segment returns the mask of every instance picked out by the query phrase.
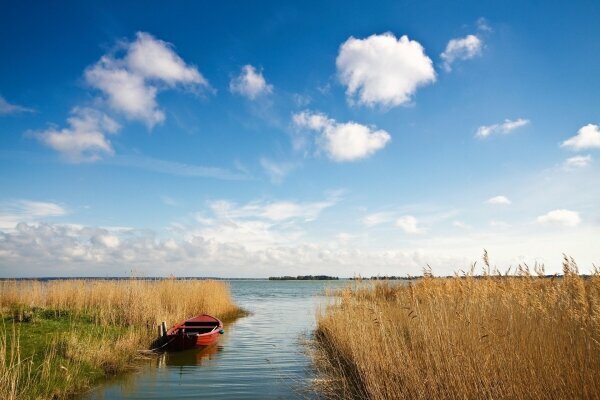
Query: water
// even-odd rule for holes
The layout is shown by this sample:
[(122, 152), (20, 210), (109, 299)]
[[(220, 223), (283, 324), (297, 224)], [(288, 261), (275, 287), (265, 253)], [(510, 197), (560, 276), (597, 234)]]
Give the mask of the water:
[(215, 347), (202, 351), (195, 350), (168, 353), (144, 366), (139, 372), (127, 375), (96, 389), (83, 398), (92, 400), (109, 399), (190, 399), (207, 398), (230, 399), (268, 399), (313, 398), (317, 396), (310, 389), (313, 376), (309, 359), (303, 343), (314, 328), (316, 307), (325, 300), (322, 294), (325, 287), (338, 287), (345, 283), (337, 281), (231, 281), (231, 290), (236, 303), (253, 313), (225, 326), (225, 333)]

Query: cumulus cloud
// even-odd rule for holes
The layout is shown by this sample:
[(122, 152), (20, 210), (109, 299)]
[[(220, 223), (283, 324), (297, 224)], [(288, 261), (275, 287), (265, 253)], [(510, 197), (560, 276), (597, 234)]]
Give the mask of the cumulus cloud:
[[(131, 235), (127, 232), (116, 232), (103, 228), (74, 225), (64, 225), (45, 223), (28, 223), (22, 222), (17, 225), (15, 230), (11, 232), (0, 232), (0, 252), (6, 261), (19, 260), (26, 263), (30, 268), (37, 264), (44, 263), (54, 267), (65, 263), (72, 267), (73, 264), (83, 263), (114, 262), (128, 263), (134, 260), (146, 261), (151, 254), (156, 255), (162, 246), (149, 237), (130, 237), (126, 246), (122, 246), (122, 239), (117, 235)], [(85, 270), (78, 271), (85, 274)]]
[[(80, 276), (106, 274), (120, 276), (128, 274), (132, 265), (144, 275), (241, 276), (262, 277), (275, 274), (313, 274), (332, 273), (350, 277), (357, 271), (373, 274), (398, 274), (398, 265), (402, 266), (404, 273), (416, 274), (427, 263), (438, 265), (449, 262), (447, 258), (436, 256), (428, 257), (419, 249), (402, 250), (392, 249), (369, 250), (360, 247), (360, 237), (348, 232), (333, 232), (328, 239), (313, 241), (305, 229), (327, 209), (337, 203), (340, 195), (338, 191), (318, 201), (254, 201), (240, 205), (226, 200), (213, 201), (201, 212), (171, 226), (167, 231), (161, 234), (148, 230), (87, 226), (34, 221), (18, 223), (12, 230), (0, 229), (0, 256), (4, 263), (0, 276)], [(36, 214), (61, 213), (49, 207), (32, 207)], [(27, 271), (22, 270), (21, 265), (27, 265)], [(448, 265), (457, 265), (454, 261)]]
[(441, 55), (444, 69), (449, 72), (452, 68), (452, 64), (457, 61), (470, 59), (480, 55), (483, 48), (483, 41), (477, 36), (471, 34), (461, 38), (451, 39), (448, 43), (445, 50)]
[(568, 158), (564, 161), (563, 166), (565, 169), (570, 170), (584, 168), (591, 164), (592, 160), (592, 156), (591, 155), (588, 155), (584, 156), (575, 156)]
[(207, 81), (200, 73), (195, 66), (187, 65), (173, 49), (172, 45), (159, 39), (155, 39), (152, 35), (139, 31), (136, 35), (136, 40), (127, 46), (127, 53), (125, 57), (125, 64), (129, 70), (146, 79), (156, 79), (164, 82), (170, 86), (174, 86), (178, 84), (193, 84), (208, 85)]
[(486, 203), (494, 205), (510, 205), (511, 203), (510, 198), (509, 200), (506, 196), (500, 195), (488, 199), (486, 202)]
[[(352, 276), (358, 273), (364, 276), (418, 274), (426, 264), (432, 265), (435, 274), (450, 274), (465, 268), (481, 255), (482, 243), (492, 242), (497, 244), (491, 253), (498, 264), (505, 266), (523, 261), (521, 254), (528, 255), (527, 261), (542, 256), (554, 263), (546, 266), (549, 273), (560, 271), (561, 252), (570, 250), (584, 268), (589, 267), (598, 254), (593, 245), (598, 229), (575, 231), (569, 236), (546, 229), (538, 236), (518, 234), (513, 230), (485, 235), (474, 233), (449, 237), (426, 238), (428, 251), (420, 248), (411, 239), (406, 247), (399, 246), (374, 250), (362, 248), (360, 236), (352, 238), (346, 234), (333, 237), (331, 242), (314, 242), (306, 238), (275, 242), (267, 246), (253, 247), (233, 236), (229, 242), (223, 236), (221, 242), (210, 235), (187, 230), (185, 235), (165, 237), (149, 230), (115, 230), (90, 226), (64, 225), (48, 223), (23, 223), (10, 232), (0, 230), (0, 256), (2, 260), (1, 277), (46, 276), (127, 276), (133, 267), (143, 276), (190, 276), (261, 277), (277, 275), (323, 274)], [(244, 239), (252, 237), (250, 231)]]
[(576, 135), (564, 141), (561, 146), (569, 148), (573, 150), (580, 150), (596, 148), (600, 148), (600, 126), (593, 124), (588, 124), (579, 129)]
[(578, 225), (581, 221), (581, 219), (578, 212), (564, 209), (558, 209), (549, 212), (546, 214), (537, 217), (537, 222), (543, 224), (559, 225), (566, 227), (574, 227)]
[[(87, 226), (39, 221), (40, 217), (18, 224), (10, 229), (0, 228), (0, 277), (29, 276), (127, 276), (133, 266), (143, 276), (166, 276), (170, 274), (182, 276), (262, 277), (275, 275), (322, 274), (349, 276), (359, 273), (363, 275), (383, 275), (418, 274), (426, 264), (432, 265), (435, 273), (450, 274), (463, 268), (480, 256), (483, 247), (488, 248), (501, 266), (543, 257), (551, 261), (547, 271), (560, 271), (561, 252), (574, 255), (584, 268), (590, 266), (598, 254), (594, 241), (600, 230), (592, 224), (578, 227), (565, 236), (563, 231), (539, 226), (534, 236), (529, 225), (525, 231), (519, 227), (479, 231), (454, 223), (456, 227), (466, 229), (462, 235), (456, 228), (451, 235), (412, 236), (394, 235), (377, 236), (375, 231), (363, 235), (344, 230), (323, 231), (312, 218), (324, 218), (322, 204), (335, 201), (334, 196), (317, 201), (258, 201), (242, 204), (221, 200), (210, 203), (198, 214), (188, 216), (162, 232), (128, 228)], [(31, 214), (60, 214), (61, 210), (51, 206), (31, 206)], [(420, 233), (422, 219), (416, 221), (402, 218), (409, 231)], [(377, 240), (376, 248), (368, 246), (373, 240)], [(313, 230), (318, 236), (310, 236)], [(307, 208), (314, 211), (303, 212)]]
[(386, 33), (379, 35), (372, 35), (364, 39), (358, 39), (351, 37), (341, 45), (336, 61), (337, 70), (340, 80), (346, 87), (346, 94), (349, 101), (355, 101), (359, 104), (370, 106), (380, 105), (388, 107), (398, 106), (409, 103), (418, 87), (435, 82), (436, 76), (431, 60), (425, 53), (423, 46), (418, 42), (410, 39), (405, 35), (398, 39), (391, 33)]
[(232, 93), (236, 93), (246, 97), (252, 100), (262, 95), (270, 94), (273, 90), (273, 86), (267, 83), (261, 71), (257, 71), (255, 67), (251, 65), (244, 65), (239, 75), (235, 77), (230, 81), (229, 88)]
[(531, 121), (521, 118), (517, 118), (519, 119), (513, 120), (507, 119), (501, 123), (484, 126), (481, 126), (478, 128), (475, 136), (482, 139), (488, 137), (493, 134), (508, 134), (518, 128), (528, 125)]
[(406, 215), (401, 217), (396, 220), (396, 226), (403, 230), (405, 233), (412, 234), (417, 234), (422, 232), (418, 225), (418, 219), (410, 215)]
[(33, 112), (34, 110), (29, 108), (14, 104), (9, 103), (4, 97), (0, 96), (0, 115), (5, 115), (21, 113), (26, 112)]
[(116, 133), (120, 128), (119, 124), (102, 112), (89, 108), (81, 108), (77, 107), (72, 110), (71, 115), (67, 120), (69, 127), (61, 129), (51, 128), (41, 131), (30, 133), (42, 143), (60, 153), (67, 161), (74, 162), (87, 162), (99, 160), (103, 155), (113, 155), (114, 151), (110, 141), (107, 137), (107, 135)]
[[(401, 273), (417, 274), (428, 263), (435, 265), (460, 265), (459, 259), (435, 256), (426, 256), (421, 250), (388, 250), (376, 251), (360, 249), (351, 243), (347, 243), (348, 236), (335, 237), (335, 243), (314, 243), (296, 238), (288, 241), (274, 241), (270, 245), (254, 247), (247, 242), (238, 240), (251, 240), (253, 234), (264, 232), (259, 227), (254, 232), (249, 226), (246, 236), (236, 236), (244, 226), (240, 227), (227, 242), (225, 236), (211, 236), (211, 231), (195, 232), (179, 238), (157, 238), (154, 232), (143, 230), (116, 231), (92, 226), (62, 225), (46, 223), (20, 223), (13, 232), (0, 231), (0, 255), (4, 263), (0, 276), (95, 276), (101, 275), (126, 276), (134, 264), (145, 276), (166, 276), (171, 273), (180, 276), (215, 276), (262, 277), (277, 274), (337, 274), (351, 277), (356, 270), (368, 274), (399, 274), (398, 266), (402, 266)], [(22, 265), (27, 265), (27, 271), (23, 270)]]
[(339, 123), (324, 114), (305, 111), (293, 115), (293, 121), (299, 127), (310, 129), (319, 132), (317, 143), (326, 153), (332, 160), (340, 162), (352, 161), (368, 157), (384, 147), (391, 139), (389, 133), (383, 130), (379, 130), (354, 122)]
[(118, 248), (121, 242), (119, 237), (114, 235), (108, 234), (101, 234), (90, 237), (90, 241), (94, 244), (99, 245), (106, 248), (113, 249)]
[(187, 65), (174, 50), (171, 44), (155, 38), (148, 33), (138, 32), (135, 41), (120, 43), (124, 54), (120, 58), (117, 53), (106, 54), (95, 64), (85, 70), (85, 79), (89, 85), (101, 91), (106, 97), (109, 105), (115, 110), (122, 113), (128, 118), (141, 121), (151, 127), (164, 121), (165, 115), (158, 105), (156, 99), (158, 91), (167, 88), (171, 88), (181, 85), (200, 87), (209, 87), (208, 83), (195, 66)]
[(120, 112), (129, 118), (144, 121), (150, 128), (155, 125), (164, 121), (165, 115), (163, 111), (159, 109), (156, 99), (158, 89), (154, 86), (147, 84), (144, 78), (124, 68), (119, 68), (114, 60), (105, 56), (96, 64), (85, 72), (87, 82), (94, 87), (99, 89), (107, 96), (109, 105), (115, 110)]
[(67, 210), (62, 206), (56, 203), (50, 202), (45, 202), (26, 200), (16, 200), (14, 201), (7, 201), (0, 203), (0, 229), (14, 229), (19, 222), (31, 222), (36, 221), (50, 217), (59, 217), (67, 214)]

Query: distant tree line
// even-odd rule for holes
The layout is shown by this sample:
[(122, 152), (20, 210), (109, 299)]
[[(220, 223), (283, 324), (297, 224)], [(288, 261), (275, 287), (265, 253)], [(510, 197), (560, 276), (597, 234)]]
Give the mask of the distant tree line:
[(422, 276), (371, 276), (370, 278), (366, 277), (358, 277), (348, 278), (351, 280), (413, 280), (422, 278)]
[(269, 277), (269, 280), (339, 280), (339, 277), (336, 277), (324, 275), (305, 275), (303, 276), (295, 276), (297, 277), (289, 276), (273, 277)]

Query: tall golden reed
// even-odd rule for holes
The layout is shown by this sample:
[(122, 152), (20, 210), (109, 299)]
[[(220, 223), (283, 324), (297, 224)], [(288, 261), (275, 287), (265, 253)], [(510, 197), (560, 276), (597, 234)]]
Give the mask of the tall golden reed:
[[(238, 316), (242, 311), (233, 303), (227, 283), (218, 281), (178, 280), (141, 280), (132, 279), (123, 281), (107, 280), (9, 281), (0, 281), (0, 316), (3, 324), (0, 328), (0, 399), (61, 398), (89, 387), (98, 377), (98, 373), (113, 374), (129, 369), (139, 354), (138, 350), (148, 348), (158, 332), (155, 326), (162, 321), (172, 324), (191, 316), (203, 313), (211, 314), (225, 320)], [(40, 309), (68, 319), (64, 331), (56, 332), (40, 355), (24, 355), (19, 330), (28, 330), (28, 323), (6, 324), (7, 317), (26, 311)], [(80, 324), (81, 318), (92, 323)], [(49, 340), (40, 336), (39, 341)], [(96, 372), (90, 373), (90, 365)], [(41, 363), (33, 361), (42, 359)]]
[(315, 345), (316, 366), (324, 379), (318, 380), (320, 388), (328, 398), (400, 399), (600, 399), (600, 273), (585, 278), (579, 275), (574, 261), (565, 258), (564, 276), (551, 278), (531, 275), (527, 268), (520, 268), (520, 276), (486, 275), (482, 277), (468, 276), (448, 278), (427, 277), (411, 284), (365, 283), (344, 289), (335, 302), (319, 314)]
[(152, 326), (164, 320), (170, 323), (201, 313), (208, 313), (226, 319), (234, 316), (240, 309), (233, 303), (227, 283), (213, 280), (177, 280), (173, 279), (153, 280), (127, 279), (129, 280), (60, 280), (44, 282), (34, 280), (30, 281), (0, 281), (0, 308), (19, 306), (32, 307), (55, 310), (59, 313), (64, 311), (93, 317), (96, 323), (102, 325), (133, 326)]

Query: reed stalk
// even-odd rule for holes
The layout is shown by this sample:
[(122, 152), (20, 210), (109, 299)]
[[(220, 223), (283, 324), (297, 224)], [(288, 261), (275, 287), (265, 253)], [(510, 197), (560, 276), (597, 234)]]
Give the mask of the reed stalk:
[(518, 277), (487, 273), (477, 278), (470, 273), (449, 278), (435, 278), (430, 275), (409, 284), (395, 283), (361, 283), (344, 289), (333, 297), (332, 304), (319, 312), (314, 343), (315, 364), (322, 379), (318, 379), (318, 388), (326, 398), (341, 399), (558, 399), (600, 399), (600, 273), (585, 277), (578, 274), (577, 266), (572, 259), (565, 259), (564, 276), (548, 278), (531, 273), (526, 266), (520, 267)]

